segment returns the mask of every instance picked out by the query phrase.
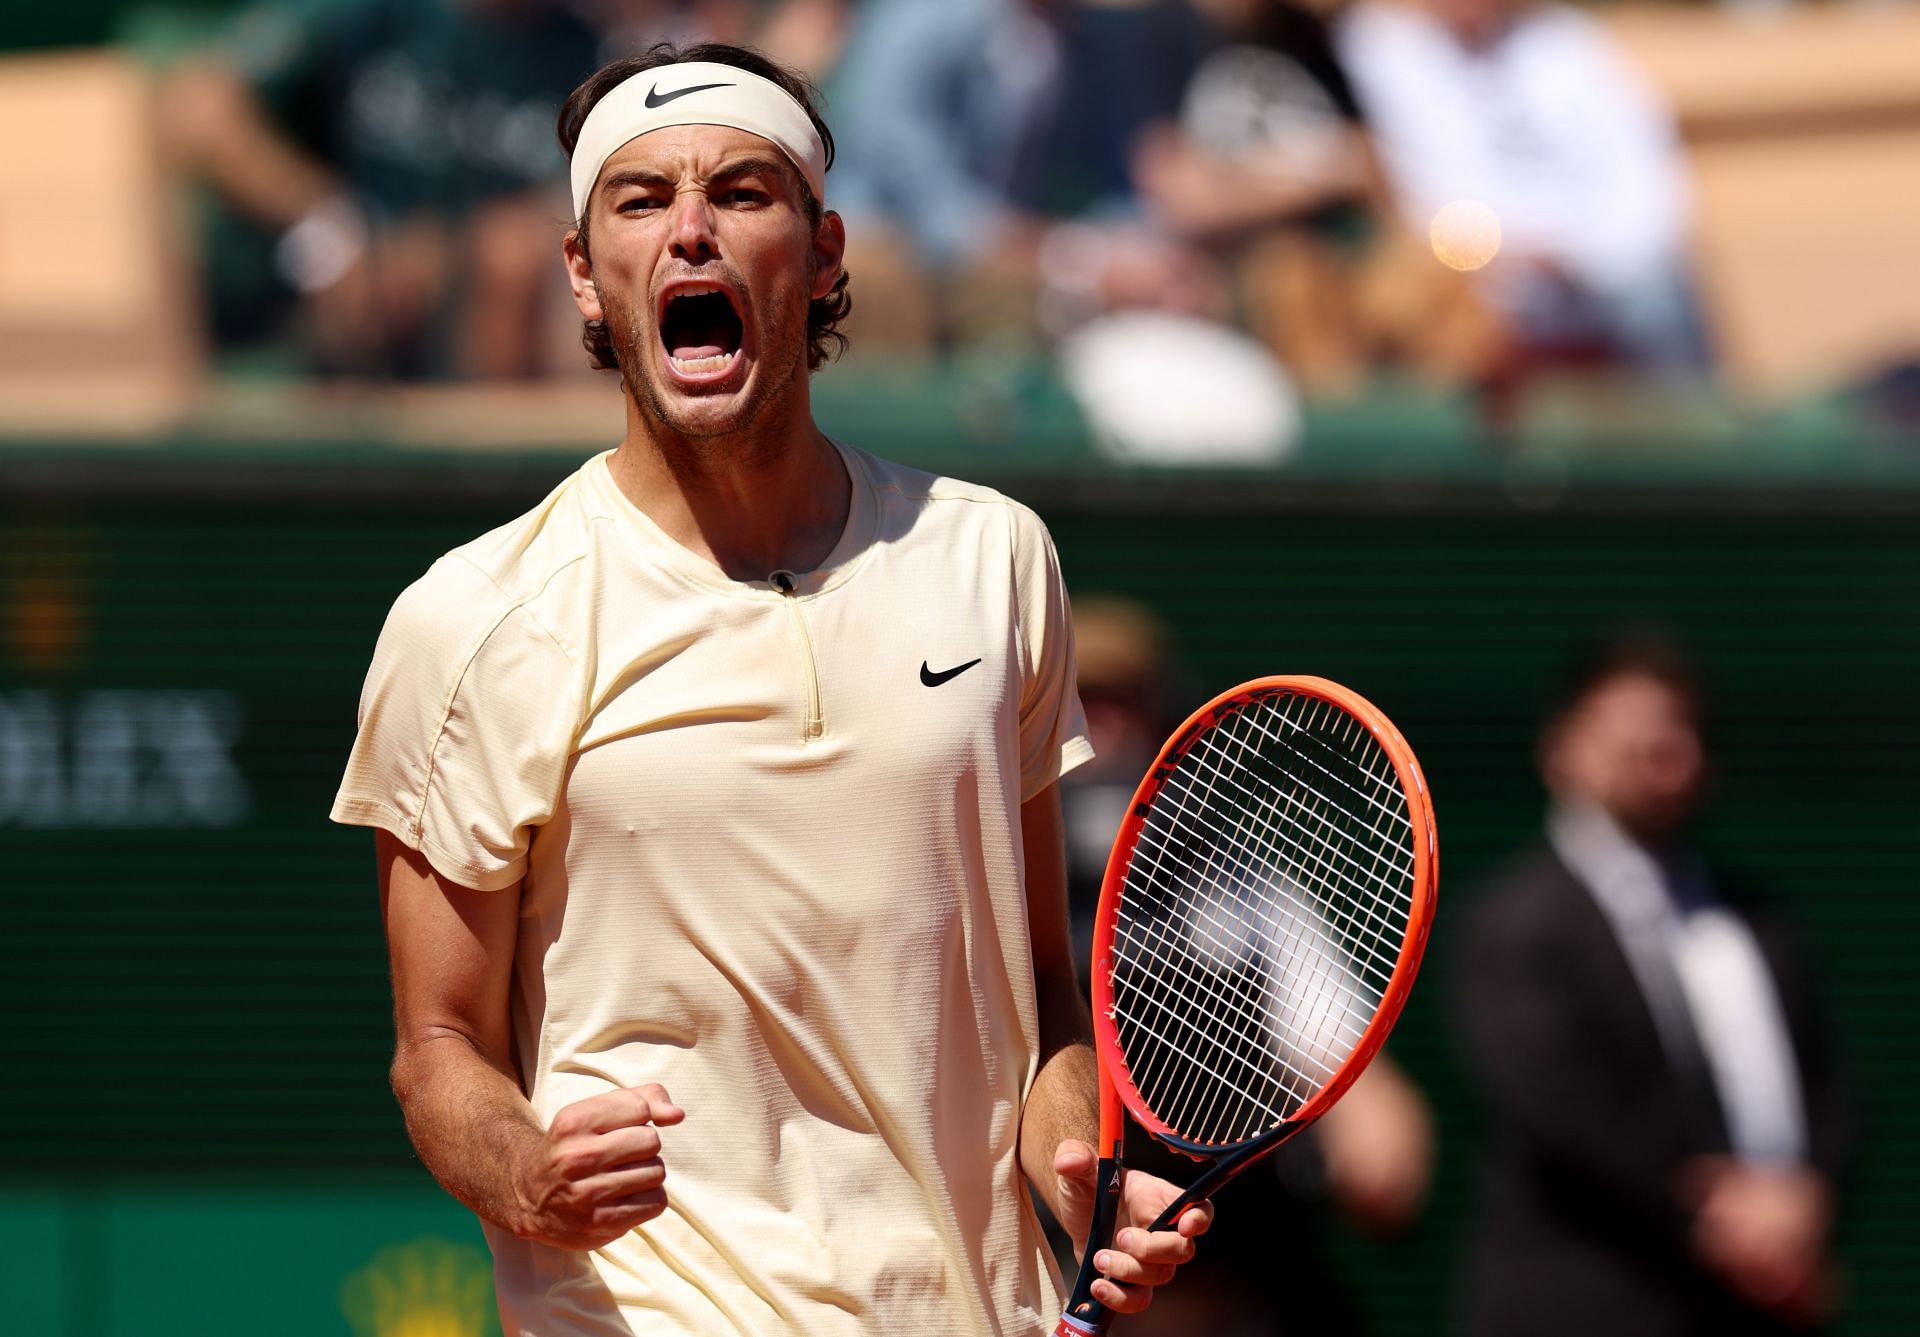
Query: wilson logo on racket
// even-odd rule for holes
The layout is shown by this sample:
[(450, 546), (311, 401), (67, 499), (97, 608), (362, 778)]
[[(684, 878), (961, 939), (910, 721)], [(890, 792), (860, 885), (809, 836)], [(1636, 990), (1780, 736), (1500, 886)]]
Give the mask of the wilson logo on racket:
[(1431, 926), (1437, 877), (1437, 842), (1430, 799), (1416, 758), (1391, 722), (1361, 696), (1321, 678), (1272, 676), (1244, 684), (1210, 701), (1177, 729), (1141, 782), (1110, 857), (1095, 924), (1092, 996), (1101, 1108), (1096, 1206), (1084, 1261), (1055, 1337), (1103, 1333), (1113, 1314), (1092, 1296), (1095, 1254), (1115, 1233), (1126, 1114), (1176, 1151), (1212, 1164), (1147, 1229), (1165, 1231), (1188, 1209), (1317, 1119), (1347, 1090), (1381, 1046), (1407, 998)]

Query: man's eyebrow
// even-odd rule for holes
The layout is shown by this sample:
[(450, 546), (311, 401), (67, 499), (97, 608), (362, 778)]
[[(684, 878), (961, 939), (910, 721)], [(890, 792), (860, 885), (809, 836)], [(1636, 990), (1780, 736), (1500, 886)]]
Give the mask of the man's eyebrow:
[(663, 173), (641, 169), (625, 169), (603, 176), (599, 189), (605, 194), (627, 186), (672, 186), (675, 180)]
[[(783, 177), (792, 168), (781, 160), (766, 155), (755, 155), (726, 161), (712, 173), (709, 179), (713, 181), (731, 180), (750, 175), (769, 175)], [(602, 193), (611, 193), (628, 186), (674, 187), (678, 179), (664, 172), (640, 168), (627, 168), (607, 174), (601, 180), (599, 188)]]
[(783, 176), (788, 168), (782, 161), (766, 156), (752, 156), (724, 162), (713, 174), (713, 179), (732, 178), (749, 175), (770, 175)]

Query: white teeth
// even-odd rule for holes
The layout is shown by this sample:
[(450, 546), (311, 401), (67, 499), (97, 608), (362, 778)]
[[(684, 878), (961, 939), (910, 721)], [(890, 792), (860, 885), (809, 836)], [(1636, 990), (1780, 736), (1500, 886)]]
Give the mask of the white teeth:
[(684, 360), (670, 354), (669, 359), (675, 368), (685, 373), (700, 374), (721, 370), (731, 364), (738, 355), (738, 349), (734, 352)]

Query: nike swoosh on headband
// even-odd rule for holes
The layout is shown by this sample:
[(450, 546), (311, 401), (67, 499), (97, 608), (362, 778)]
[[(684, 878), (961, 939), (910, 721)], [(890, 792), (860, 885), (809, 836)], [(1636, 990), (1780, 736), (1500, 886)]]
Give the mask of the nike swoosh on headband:
[(659, 91), (657, 85), (647, 93), (644, 99), (644, 106), (649, 109), (654, 109), (690, 94), (715, 88), (737, 86), (729, 83), (710, 83), (690, 86), (663, 95)]
[(798, 168), (816, 202), (824, 201), (827, 154), (824, 139), (802, 102), (777, 83), (726, 63), (693, 61), (645, 70), (621, 82), (599, 100), (583, 120), (569, 162), (569, 182), (576, 217), (585, 217), (589, 198), (604, 165), (624, 144), (653, 131), (677, 125), (717, 125), (756, 135), (769, 141)]

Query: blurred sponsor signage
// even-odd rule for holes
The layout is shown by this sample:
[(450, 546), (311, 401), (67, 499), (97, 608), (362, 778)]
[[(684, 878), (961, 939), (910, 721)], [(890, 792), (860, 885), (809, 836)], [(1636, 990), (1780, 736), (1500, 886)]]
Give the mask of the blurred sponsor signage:
[(246, 819), (253, 804), (249, 787), (232, 754), (243, 733), (244, 712), (239, 698), (224, 690), (107, 690), (63, 694), (45, 690), (0, 691), (0, 826), (45, 829), (149, 829), (234, 827)]
[(340, 1290), (341, 1307), (357, 1337), (480, 1337), (497, 1332), (490, 1264), (482, 1252), (434, 1236), (380, 1250), (366, 1265), (343, 1280)]

